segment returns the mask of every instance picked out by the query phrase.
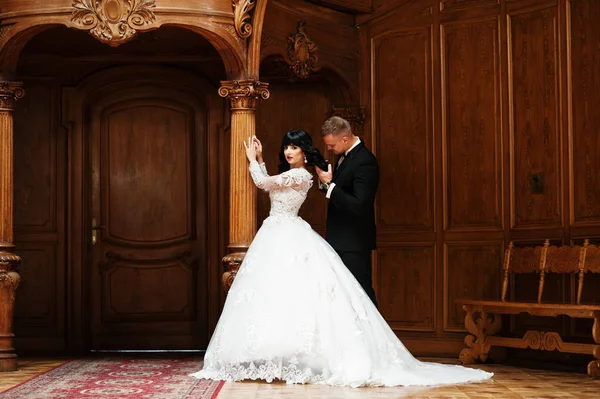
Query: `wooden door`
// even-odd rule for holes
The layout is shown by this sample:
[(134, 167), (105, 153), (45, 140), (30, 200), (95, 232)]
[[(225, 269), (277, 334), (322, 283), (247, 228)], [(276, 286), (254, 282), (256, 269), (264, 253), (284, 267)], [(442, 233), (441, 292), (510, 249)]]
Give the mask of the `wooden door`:
[(206, 231), (207, 227), (207, 185), (206, 106), (182, 90), (177, 90), (177, 84), (156, 86), (150, 82), (141, 85), (123, 84), (87, 106), (86, 126), (89, 143), (89, 219), (90, 249), (89, 253), (90, 345), (92, 350), (153, 349), (167, 350), (205, 348), (208, 340)]

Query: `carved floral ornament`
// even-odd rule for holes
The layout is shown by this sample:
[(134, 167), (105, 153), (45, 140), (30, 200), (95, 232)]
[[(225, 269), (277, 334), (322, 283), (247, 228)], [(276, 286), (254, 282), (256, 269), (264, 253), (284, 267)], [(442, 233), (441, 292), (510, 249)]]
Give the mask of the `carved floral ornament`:
[(72, 7), (74, 8), (71, 19), (75, 23), (77, 28), (90, 31), (90, 34), (100, 41), (108, 44), (112, 46), (117, 46), (132, 39), (137, 33), (137, 29), (153, 23), (156, 19), (153, 10), (155, 6), (155, 0), (73, 0)]
[(318, 55), (318, 48), (314, 42), (309, 38), (305, 31), (306, 21), (301, 21), (298, 26), (296, 33), (288, 37), (288, 48), (287, 52), (290, 62), (290, 68), (293, 74), (298, 77), (304, 79), (308, 77), (313, 72), (317, 71)]
[(255, 6), (255, 0), (233, 0), (234, 18), (234, 23), (235, 29), (239, 37), (245, 39), (251, 36), (253, 29), (251, 22), (251, 12)]
[(242, 80), (238, 81), (221, 81), (222, 86), (218, 90), (219, 95), (230, 100), (232, 110), (241, 109), (254, 109), (259, 98), (265, 100), (269, 98), (270, 94), (267, 83), (249, 80)]

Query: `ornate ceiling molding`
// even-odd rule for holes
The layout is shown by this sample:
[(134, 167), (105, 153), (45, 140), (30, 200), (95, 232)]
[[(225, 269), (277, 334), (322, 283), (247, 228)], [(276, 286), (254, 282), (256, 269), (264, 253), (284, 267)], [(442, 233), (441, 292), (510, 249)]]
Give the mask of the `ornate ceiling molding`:
[(239, 37), (246, 39), (252, 35), (253, 29), (251, 21), (251, 12), (255, 6), (256, 0), (233, 0), (234, 18), (234, 23), (235, 29)]
[(318, 71), (318, 47), (308, 36), (305, 31), (306, 21), (301, 21), (298, 25), (297, 32), (288, 37), (288, 48), (287, 52), (290, 63), (290, 68), (293, 74), (301, 79), (305, 79), (313, 72)]
[(84, 30), (89, 30), (90, 34), (100, 41), (108, 44), (112, 46), (117, 46), (130, 40), (137, 34), (137, 30), (154, 22), (156, 18), (153, 10), (155, 7), (155, 0), (73, 0), (72, 7), (74, 8), (71, 19), (75, 24), (77, 28)]

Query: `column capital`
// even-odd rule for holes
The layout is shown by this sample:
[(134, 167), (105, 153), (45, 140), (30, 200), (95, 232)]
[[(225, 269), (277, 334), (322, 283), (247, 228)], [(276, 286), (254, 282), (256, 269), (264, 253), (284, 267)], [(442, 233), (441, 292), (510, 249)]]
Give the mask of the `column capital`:
[(259, 98), (265, 100), (269, 98), (270, 94), (268, 88), (269, 84), (263, 82), (251, 80), (236, 80), (232, 81), (221, 81), (221, 86), (218, 91), (219, 95), (230, 100), (232, 110), (247, 110), (256, 108), (257, 101)]
[(4, 81), (0, 81), (0, 111), (13, 111), (14, 109), (15, 100), (19, 99), (24, 97), (25, 93), (22, 82)]

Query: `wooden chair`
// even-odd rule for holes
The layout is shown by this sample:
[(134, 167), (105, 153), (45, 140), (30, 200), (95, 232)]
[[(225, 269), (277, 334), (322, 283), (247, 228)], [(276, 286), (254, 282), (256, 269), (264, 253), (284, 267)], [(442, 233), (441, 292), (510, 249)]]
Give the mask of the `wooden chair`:
[[(589, 240), (585, 240), (583, 246), (551, 246), (547, 239), (543, 246), (515, 248), (512, 241), (504, 253), (502, 293), (499, 301), (469, 300), (460, 300), (466, 313), (465, 326), (470, 335), (465, 338), (466, 348), (461, 351), (459, 358), (463, 364), (470, 364), (476, 361), (487, 361), (492, 346), (544, 350), (593, 355), (595, 359), (588, 364), (588, 374), (594, 378), (600, 378), (600, 305), (582, 305), (581, 301), (586, 273), (600, 273), (600, 247), (589, 244)], [(527, 313), (534, 316), (556, 317), (560, 315), (566, 315), (573, 318), (590, 318), (594, 320), (592, 334), (595, 344), (585, 344), (564, 342), (558, 332), (527, 331), (522, 338), (495, 336), (501, 329), (501, 314), (516, 315), (521, 313)], [(543, 303), (545, 279), (548, 273), (573, 275), (577, 276), (577, 287), (576, 298), (573, 303)], [(517, 274), (534, 273), (538, 275), (537, 302), (517, 302), (508, 300), (507, 295), (511, 279), (514, 283)]]

